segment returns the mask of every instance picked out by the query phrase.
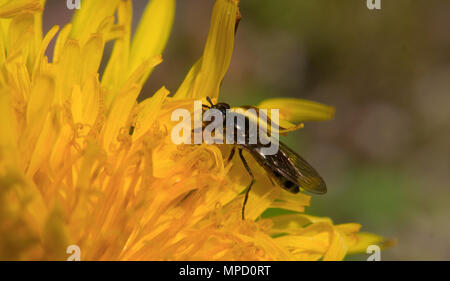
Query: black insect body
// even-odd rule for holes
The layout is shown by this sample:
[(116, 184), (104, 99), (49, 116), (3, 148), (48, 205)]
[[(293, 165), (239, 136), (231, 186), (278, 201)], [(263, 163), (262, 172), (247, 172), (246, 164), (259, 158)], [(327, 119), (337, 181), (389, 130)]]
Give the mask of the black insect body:
[[(234, 125), (234, 135), (236, 138), (240, 135), (246, 139), (245, 144), (234, 144), (227, 161), (231, 161), (234, 157), (236, 148), (238, 148), (239, 155), (245, 168), (252, 179), (246, 190), (242, 210), (242, 219), (245, 219), (245, 208), (251, 188), (255, 181), (253, 173), (243, 155), (243, 149), (251, 154), (258, 164), (263, 167), (274, 185), (275, 183), (291, 193), (298, 193), (301, 188), (309, 192), (317, 194), (323, 194), (328, 192), (324, 181), (311, 165), (310, 165), (300, 156), (286, 145), (280, 142), (278, 150), (275, 154), (270, 155), (263, 153), (262, 148), (268, 146), (258, 142), (255, 144), (248, 143), (249, 135), (249, 123), (254, 121), (245, 116), (245, 124), (244, 128), (237, 124)], [(220, 111), (225, 119), (229, 105), (225, 103), (221, 103), (213, 104), (210, 98), (206, 97), (211, 106), (203, 105), (206, 109), (216, 109)], [(252, 108), (253, 107), (247, 106), (244, 109)]]

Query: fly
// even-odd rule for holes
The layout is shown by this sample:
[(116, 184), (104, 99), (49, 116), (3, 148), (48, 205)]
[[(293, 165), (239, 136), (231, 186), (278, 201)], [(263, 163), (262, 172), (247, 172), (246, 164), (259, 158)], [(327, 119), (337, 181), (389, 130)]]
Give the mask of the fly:
[[(244, 200), (242, 208), (242, 219), (245, 220), (245, 208), (251, 188), (255, 181), (255, 177), (246, 160), (243, 154), (243, 150), (249, 152), (259, 165), (263, 167), (274, 185), (275, 183), (284, 189), (294, 194), (299, 192), (301, 188), (309, 192), (317, 194), (325, 194), (327, 190), (324, 180), (313, 167), (294, 151), (284, 144), (280, 142), (278, 151), (272, 155), (268, 155), (261, 152), (261, 148), (265, 146), (258, 141), (256, 144), (234, 144), (229, 156), (227, 162), (231, 161), (234, 157), (236, 148), (238, 149), (239, 156), (246, 170), (251, 178), (251, 182), (246, 188)], [(206, 109), (215, 109), (219, 110), (225, 119), (227, 112), (231, 107), (226, 103), (221, 103), (213, 104), (210, 98), (206, 97), (211, 106), (203, 105)], [(245, 126), (243, 131), (234, 124), (235, 132), (244, 134), (246, 141), (248, 138), (248, 130), (249, 126)], [(245, 115), (245, 123), (253, 122)], [(245, 108), (257, 108), (247, 106)]]

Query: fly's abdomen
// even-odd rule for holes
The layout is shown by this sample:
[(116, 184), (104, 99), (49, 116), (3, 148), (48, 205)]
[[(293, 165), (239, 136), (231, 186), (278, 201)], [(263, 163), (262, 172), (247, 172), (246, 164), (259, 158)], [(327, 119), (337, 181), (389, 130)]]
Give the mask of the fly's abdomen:
[(276, 171), (272, 171), (272, 175), (275, 181), (284, 189), (292, 193), (298, 193), (299, 191), (299, 186), (277, 172)]

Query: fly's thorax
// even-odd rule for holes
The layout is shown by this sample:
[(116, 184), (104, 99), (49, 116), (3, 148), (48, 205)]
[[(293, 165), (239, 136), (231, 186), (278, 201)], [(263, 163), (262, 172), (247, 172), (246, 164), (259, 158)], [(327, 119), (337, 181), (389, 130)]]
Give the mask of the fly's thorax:
[(263, 109), (259, 109), (255, 107), (243, 107), (231, 108), (227, 103), (221, 103), (213, 104), (209, 99), (211, 106), (205, 105), (200, 101), (194, 103), (194, 130), (190, 129), (191, 123), (190, 112), (186, 110), (179, 112), (173, 112), (170, 120), (180, 122), (173, 128), (171, 136), (176, 144), (184, 143), (189, 144), (191, 139), (187, 132), (193, 132), (195, 145), (203, 143), (210, 144), (222, 144), (255, 145), (261, 148), (265, 154), (275, 154), (278, 150), (278, 112), (271, 112), (271, 118), (267, 118), (267, 111)]
[[(261, 110), (254, 107), (245, 107), (227, 108), (229, 105), (221, 106), (217, 105), (213, 109), (220, 108), (224, 118), (223, 123), (223, 134), (226, 144), (253, 145), (262, 149), (262, 153), (269, 154), (273, 154), (277, 153), (278, 149), (278, 112), (272, 113), (271, 115), (276, 118), (269, 119), (267, 116), (266, 110)], [(224, 114), (222, 109), (226, 109)]]

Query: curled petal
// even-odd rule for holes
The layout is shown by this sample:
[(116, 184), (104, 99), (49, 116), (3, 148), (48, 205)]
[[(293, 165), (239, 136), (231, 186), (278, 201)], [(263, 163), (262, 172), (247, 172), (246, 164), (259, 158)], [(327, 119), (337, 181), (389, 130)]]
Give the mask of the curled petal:
[(335, 112), (334, 108), (326, 105), (321, 104), (316, 102), (299, 99), (287, 98), (276, 98), (274, 99), (269, 99), (265, 100), (258, 105), (258, 107), (267, 109), (272, 108), (280, 110), (280, 118), (292, 122), (317, 121), (322, 121), (327, 120), (333, 118)]

